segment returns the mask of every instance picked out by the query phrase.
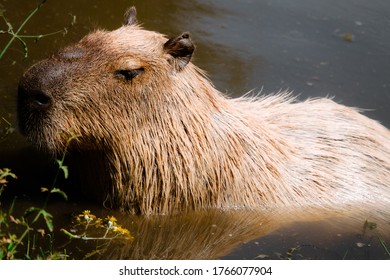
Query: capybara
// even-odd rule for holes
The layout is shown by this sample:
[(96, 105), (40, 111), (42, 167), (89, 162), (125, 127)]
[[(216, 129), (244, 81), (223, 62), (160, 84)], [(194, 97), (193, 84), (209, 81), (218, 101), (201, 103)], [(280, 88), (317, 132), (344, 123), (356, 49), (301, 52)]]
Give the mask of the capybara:
[(352, 206), (375, 208), (383, 212), (390, 202), (390, 133), (388, 129), (354, 109), (338, 104), (327, 97), (299, 101), (287, 92), (264, 96), (246, 96), (236, 99), (227, 98), (217, 90), (202, 71), (191, 63), (194, 47), (188, 32), (169, 39), (164, 35), (143, 29), (137, 22), (135, 7), (126, 12), (122, 27), (111, 32), (98, 30), (87, 35), (75, 44), (64, 48), (32, 66), (21, 78), (18, 91), (18, 119), (21, 132), (38, 147), (56, 155), (62, 154), (70, 136), (76, 136), (67, 149), (70, 154), (79, 158), (87, 179), (84, 185), (90, 195), (98, 197), (105, 205), (140, 214), (170, 213), (188, 210), (213, 208), (220, 209), (259, 209), (263, 210), (330, 209), (347, 210)]

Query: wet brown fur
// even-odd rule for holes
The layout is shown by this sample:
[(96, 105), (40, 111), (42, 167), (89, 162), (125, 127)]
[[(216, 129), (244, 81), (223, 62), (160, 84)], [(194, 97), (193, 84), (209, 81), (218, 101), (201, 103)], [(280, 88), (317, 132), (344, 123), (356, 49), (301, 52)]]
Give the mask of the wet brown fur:
[(62, 153), (68, 136), (77, 135), (69, 150), (72, 155), (79, 155), (88, 181), (85, 185), (90, 196), (96, 196), (108, 206), (142, 214), (171, 213), (183, 210), (215, 208), (228, 209), (332, 209), (344, 211), (355, 205), (376, 213), (384, 212), (390, 201), (390, 131), (379, 123), (364, 116), (356, 109), (346, 107), (326, 98), (312, 99), (300, 103), (287, 92), (266, 96), (230, 99), (222, 95), (199, 69), (190, 62), (193, 45), (187, 33), (168, 39), (161, 34), (143, 29), (137, 24), (134, 8), (126, 14), (123, 27), (110, 32), (101, 30), (90, 33), (77, 43), (61, 50), (30, 68), (21, 79), (19, 90), (19, 119), (21, 130), (36, 146), (56, 154)]

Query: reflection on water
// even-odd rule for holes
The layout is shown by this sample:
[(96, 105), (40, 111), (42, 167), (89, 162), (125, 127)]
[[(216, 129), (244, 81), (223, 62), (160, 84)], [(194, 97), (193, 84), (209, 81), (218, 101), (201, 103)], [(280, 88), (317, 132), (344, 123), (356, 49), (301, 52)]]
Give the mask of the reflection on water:
[[(129, 215), (108, 210), (86, 203), (75, 204), (56, 201), (48, 206), (48, 211), (54, 215), (55, 231), (50, 235), (55, 236), (53, 244), (55, 251), (62, 252), (66, 251), (69, 259), (337, 259), (388, 259), (389, 257), (381, 242), (390, 243), (390, 223), (381, 221), (367, 223), (366, 218), (358, 209), (347, 214), (321, 211), (309, 213), (277, 213), (233, 210), (229, 211), (210, 210), (169, 215), (142, 217)], [(114, 215), (122, 227), (128, 229), (134, 238), (130, 240), (119, 238), (108, 240), (94, 239), (88, 240), (70, 239), (59, 229), (65, 229), (74, 234), (84, 234), (83, 230), (76, 231), (75, 216), (83, 207), (90, 209), (92, 213), (101, 218)], [(19, 199), (16, 203), (15, 217), (35, 203), (24, 199)], [(29, 253), (33, 256), (41, 246), (47, 250), (47, 238), (37, 238), (35, 248)], [(92, 225), (84, 236), (91, 237), (103, 237)]]
[[(64, 36), (58, 35), (41, 39), (37, 43), (26, 39), (28, 46), (28, 60), (23, 61), (23, 49), (15, 42), (0, 63), (0, 115), (16, 127), (15, 102), (17, 84), (20, 76), (28, 66), (60, 47), (77, 40), (91, 30), (98, 28), (115, 29), (121, 24), (123, 11), (130, 5), (136, 5), (139, 13), (138, 18), (145, 28), (159, 31), (170, 36), (189, 30), (197, 45), (194, 63), (207, 71), (218, 88), (229, 95), (236, 96), (255, 88), (259, 90), (264, 86), (264, 93), (289, 88), (303, 97), (331, 95), (345, 104), (365, 108), (376, 109), (366, 113), (390, 127), (390, 37), (390, 20), (387, 14), (390, 8), (390, 2), (378, 0), (373, 1), (331, 0), (313, 2), (308, 0), (286, 1), (224, 1), (220, 0), (176, 1), (127, 0), (109, 1), (81, 1), (69, 0), (65, 6), (57, 2), (47, 2), (26, 26), (22, 34), (42, 34), (61, 29), (70, 23), (74, 14), (77, 18), (77, 24)], [(354, 218), (327, 218), (320, 216), (303, 217), (297, 214), (289, 216), (269, 213), (227, 212), (212, 211), (171, 216), (146, 217), (130, 217), (117, 212), (97, 208), (102, 215), (114, 215), (136, 235), (134, 241), (124, 246), (112, 244), (109, 251), (93, 256), (97, 258), (167, 258), (179, 259), (248, 258), (318, 258), (370, 258), (377, 259), (390, 258), (384, 252), (375, 232), (363, 232), (363, 224), (367, 217), (359, 215)], [(8, 186), (19, 195), (20, 209), (24, 209), (37, 202), (30, 196), (38, 194), (40, 186), (50, 186), (55, 168), (51, 159), (35, 150), (15, 131), (0, 143), (0, 167), (9, 167), (20, 177)], [(56, 201), (51, 204), (50, 210), (57, 219), (57, 229), (71, 227), (71, 213), (77, 213), (94, 207), (84, 202), (77, 202), (77, 193), (65, 204)], [(15, 29), (20, 24), (39, 1), (0, 1)], [(91, 242), (73, 241), (70, 246), (84, 249), (79, 253), (70, 256), (81, 259), (88, 251), (93, 251), (96, 245)], [(66, 242), (66, 238), (58, 231), (56, 238), (58, 245)], [(0, 47), (4, 46), (9, 38), (1, 34)], [(344, 34), (352, 35), (352, 42), (344, 40)], [(5, 134), (4, 122), (0, 122), (0, 133)], [(7, 29), (6, 25), (0, 21), (0, 29)], [(390, 233), (386, 226), (380, 234)], [(2, 197), (12, 199), (13, 193)]]
[[(390, 223), (386, 220), (376, 219), (358, 209), (350, 210), (347, 214), (321, 210), (309, 212), (292, 213), (287, 211), (278, 212), (266, 212), (235, 210), (226, 211), (210, 210), (169, 215), (152, 216), (146, 217), (129, 215), (106, 209), (87, 202), (78, 201), (66, 202), (55, 200), (47, 206), (47, 211), (54, 215), (54, 232), (49, 235), (55, 237), (51, 245), (55, 252), (66, 252), (69, 259), (278, 259), (390, 259), (384, 244), (390, 243)], [(90, 237), (103, 237), (102, 231), (90, 226), (86, 231), (74, 219), (84, 209), (90, 209), (91, 213), (102, 219), (109, 216), (114, 216), (121, 227), (129, 230), (134, 239), (130, 240), (118, 237), (111, 240), (104, 240)], [(38, 200), (29, 198), (17, 198), (12, 215), (17, 218), (30, 206), (39, 206)], [(30, 249), (30, 256), (39, 255), (38, 249), (48, 250), (48, 235), (44, 237), (36, 237), (34, 248)], [(62, 228), (78, 236), (87, 236), (90, 240), (71, 239), (63, 233)], [(2, 205), (4, 210), (9, 209), (9, 202)], [(34, 226), (38, 228), (45, 228), (43, 223)], [(21, 252), (26, 249), (22, 247)]]
[[(209, 211), (169, 216), (164, 216), (136, 219), (132, 220), (135, 240), (123, 246), (114, 246), (98, 257), (105, 259), (247, 259), (286, 259), (290, 258), (299, 259), (376, 259), (389, 258), (377, 239), (374, 232), (367, 230), (363, 231), (364, 221), (352, 219), (332, 218), (327, 219), (326, 215), (310, 216), (311, 223), (306, 221), (303, 213), (299, 219), (295, 216), (253, 212), (237, 211), (222, 212), (210, 210)], [(293, 224), (293, 218), (303, 221)], [(322, 219), (318, 222), (312, 222), (316, 219)], [(388, 240), (388, 236), (383, 236), (384, 240)], [(387, 226), (385, 230), (390, 230)]]

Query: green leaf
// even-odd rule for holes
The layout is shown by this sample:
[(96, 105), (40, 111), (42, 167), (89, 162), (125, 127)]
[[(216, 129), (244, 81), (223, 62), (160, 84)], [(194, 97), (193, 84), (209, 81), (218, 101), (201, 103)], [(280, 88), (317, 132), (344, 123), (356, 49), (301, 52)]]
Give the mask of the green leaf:
[(34, 212), (42, 210), (40, 208), (34, 207), (33, 206), (28, 208), (25, 210), (25, 211), (23, 216), (27, 216)]
[(15, 243), (11, 242), (8, 244), (7, 251), (12, 251), (15, 246)]
[(17, 177), (13, 172), (12, 174), (11, 169), (7, 168), (3, 168), (5, 169), (0, 169), (0, 178), (3, 178), (10, 177), (14, 179), (17, 179)]
[(53, 223), (53, 219), (52, 221), (53, 216), (49, 213), (47, 212), (43, 209), (41, 209), (40, 214), (43, 216), (46, 223), (46, 225), (48, 228), (50, 232), (52, 232), (54, 228)]
[(63, 161), (59, 160), (57, 160), (57, 164), (58, 164), (60, 169), (62, 170), (64, 174), (64, 178), (67, 179), (68, 177), (69, 172), (68, 171), (68, 167), (64, 165), (63, 166)]
[(66, 201), (68, 198), (65, 192), (57, 188), (53, 188), (50, 192), (51, 193), (57, 193), (61, 195)]

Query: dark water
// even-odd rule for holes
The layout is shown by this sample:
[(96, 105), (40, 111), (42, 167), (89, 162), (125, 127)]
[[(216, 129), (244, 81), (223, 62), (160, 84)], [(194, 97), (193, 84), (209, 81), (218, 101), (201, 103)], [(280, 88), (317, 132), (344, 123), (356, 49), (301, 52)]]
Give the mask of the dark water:
[[(78, 21), (64, 36), (60, 34), (41, 39), (37, 42), (27, 38), (28, 56), (24, 62), (22, 45), (15, 41), (0, 62), (0, 167), (9, 167), (19, 176), (9, 184), (7, 191), (13, 190), (18, 196), (15, 211), (21, 212), (29, 206), (41, 203), (40, 186), (50, 186), (56, 169), (50, 159), (36, 151), (15, 131), (7, 135), (7, 121), (16, 128), (15, 101), (18, 79), (28, 66), (60, 47), (77, 40), (90, 31), (97, 28), (114, 29), (120, 26), (125, 9), (132, 4), (137, 6), (138, 18), (145, 28), (157, 31), (172, 36), (189, 30), (197, 46), (194, 63), (207, 71), (219, 90), (234, 97), (253, 89), (267, 93), (288, 89), (300, 94), (300, 98), (323, 96), (334, 96), (337, 101), (347, 105), (370, 109), (366, 114), (390, 127), (390, 2), (386, 0), (365, 1), (361, 0), (290, 1), (284, 0), (254, 1), (248, 0), (148, 1), (101, 1), (48, 1), (23, 29), (22, 35), (46, 34), (67, 27), (75, 15)], [(55, 228), (70, 228), (72, 214), (89, 208), (99, 216), (114, 215), (135, 234), (133, 243), (112, 247), (109, 253), (95, 255), (91, 258), (215, 258), (260, 259), (264, 258), (355, 259), (378, 259), (389, 258), (379, 242), (375, 231), (366, 232), (363, 228), (364, 220), (355, 221), (339, 219), (320, 221), (288, 223), (288, 219), (261, 213), (198, 213), (148, 218), (126, 216), (114, 211), (104, 210), (98, 206), (77, 201), (73, 196), (66, 204), (59, 199), (52, 200), (49, 208), (55, 219)], [(16, 30), (39, 1), (10, 1), (0, 0), (0, 8)], [(72, 258), (82, 258), (87, 251), (96, 247), (96, 243), (72, 241)], [(61, 232), (56, 232), (56, 245), (67, 242)], [(4, 211), (8, 202), (3, 200), (12, 198), (15, 193), (5, 193), (2, 199)], [(0, 47), (5, 46), (9, 39), (8, 35), (0, 34)], [(0, 20), (0, 30), (8, 30), (7, 25)]]

